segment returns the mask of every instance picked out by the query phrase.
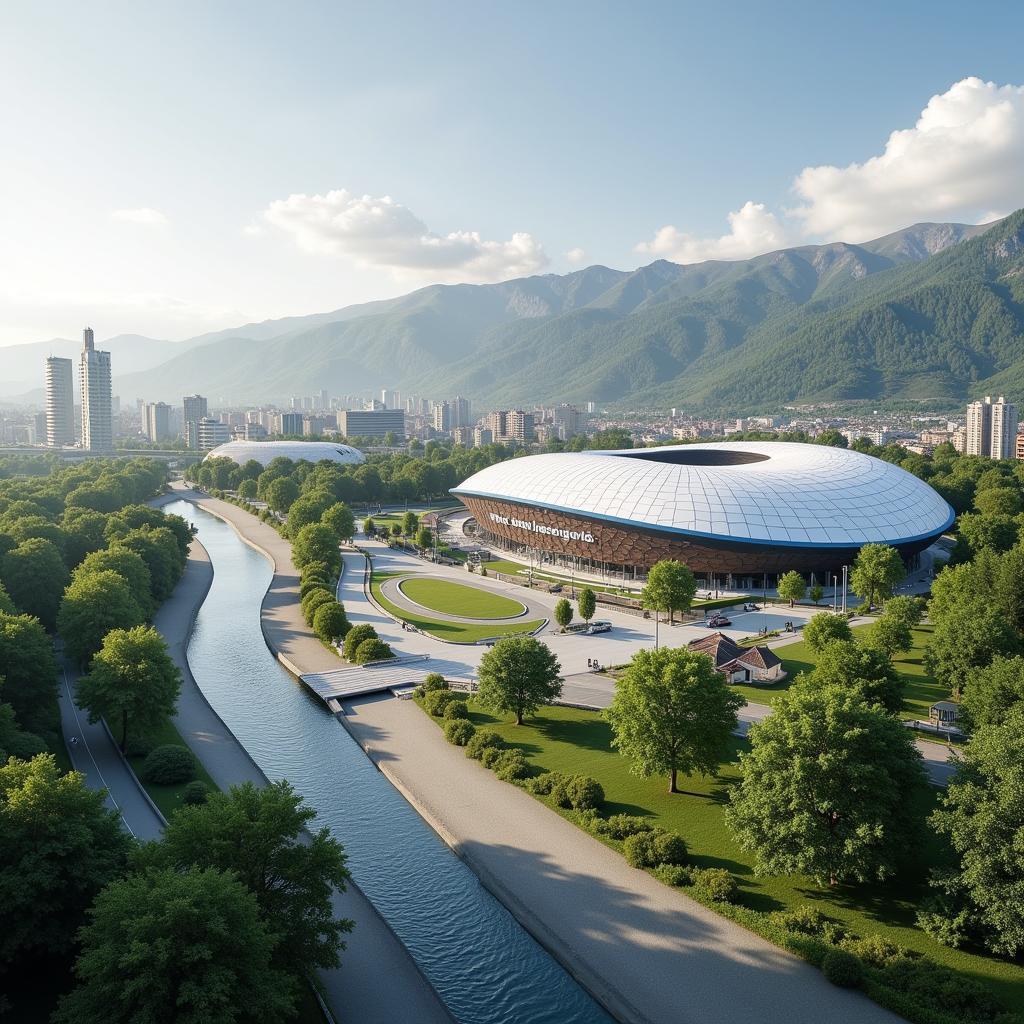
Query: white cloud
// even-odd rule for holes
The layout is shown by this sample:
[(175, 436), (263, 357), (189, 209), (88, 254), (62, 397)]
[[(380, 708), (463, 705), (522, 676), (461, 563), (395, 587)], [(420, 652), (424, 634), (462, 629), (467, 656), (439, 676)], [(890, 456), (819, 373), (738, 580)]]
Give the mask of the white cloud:
[(932, 97), (913, 127), (892, 132), (882, 153), (842, 168), (829, 165), (805, 168), (797, 177), (793, 186), (802, 203), (790, 212), (810, 236), (861, 242), (922, 220), (962, 220), (986, 222), (996, 209), (1012, 210), (1024, 204), (1024, 86), (1000, 86), (971, 76), (956, 83), (944, 93)]
[(547, 265), (548, 258), (540, 244), (528, 233), (514, 233), (508, 241), (487, 241), (474, 231), (458, 231), (443, 235), (428, 230), (427, 226), (407, 208), (388, 197), (357, 196), (342, 188), (320, 195), (293, 194), (286, 199), (273, 201), (262, 215), (266, 222), (290, 235), (302, 250), (346, 256), (364, 266), (386, 269), (401, 277), (486, 282), (533, 274)]
[(586, 256), (585, 250), (579, 247), (574, 247), (565, 253), (566, 260), (572, 265), (575, 266), (581, 264), (584, 260)]
[(168, 218), (161, 211), (147, 207), (114, 210), (111, 215), (118, 220), (146, 227), (162, 227), (169, 223)]
[(653, 239), (635, 246), (635, 251), (682, 263), (692, 263), (710, 259), (733, 260), (746, 258), (781, 248), (787, 244), (787, 232), (777, 217), (762, 204), (747, 201), (740, 210), (728, 213), (730, 232), (717, 238), (699, 238), (668, 224), (658, 230)]

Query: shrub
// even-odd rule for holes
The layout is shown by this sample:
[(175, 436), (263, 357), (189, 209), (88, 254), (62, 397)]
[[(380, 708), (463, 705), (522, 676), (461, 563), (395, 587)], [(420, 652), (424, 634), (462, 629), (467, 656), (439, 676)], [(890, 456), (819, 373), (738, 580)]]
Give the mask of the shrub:
[(300, 569), (300, 581), (304, 582), (308, 579), (318, 577), (328, 581), (332, 581), (332, 575), (331, 568), (326, 562), (317, 560), (308, 562)]
[(494, 767), (497, 760), (504, 752), (503, 748), (491, 747), (487, 747), (482, 752), (479, 759), (484, 767), (489, 769)]
[(581, 775), (574, 775), (567, 784), (567, 794), (572, 808), (579, 811), (595, 809), (604, 801), (604, 794), (603, 787), (592, 777)]
[(425, 692), (440, 689), (447, 689), (449, 685), (445, 678), (439, 673), (434, 672), (428, 674), (423, 681), (422, 687)]
[(503, 749), (504, 741), (496, 731), (488, 729), (479, 729), (466, 746), (466, 753), (468, 757), (480, 760), (485, 750), (490, 749)]
[(858, 957), (862, 962), (870, 966), (879, 968), (886, 967), (892, 964), (902, 964), (910, 959), (910, 954), (904, 947), (891, 942), (876, 934), (860, 938), (846, 938), (842, 943), (842, 948)]
[[(446, 719), (468, 719), (469, 715), (467, 703), (462, 700), (455, 700), (447, 703), (443, 710), (442, 717)], [(445, 692), (443, 691), (434, 691), (437, 692)]]
[(672, 832), (663, 832), (655, 835), (653, 841), (653, 858), (655, 864), (681, 865), (686, 862), (687, 852), (686, 843), (678, 833)]
[(332, 590), (331, 581), (321, 576), (312, 576), (308, 578), (303, 577), (300, 587), (300, 602), (312, 591), (317, 589)]
[(624, 857), (629, 865), (636, 868), (654, 867), (657, 862), (654, 851), (654, 839), (657, 833), (654, 829), (650, 831), (637, 833), (627, 837), (624, 841), (623, 846)]
[(827, 980), (836, 986), (848, 988), (859, 988), (864, 979), (864, 968), (862, 962), (853, 954), (841, 949), (832, 949), (827, 952), (822, 960), (821, 969)]
[(312, 617), (312, 624), (315, 635), (325, 643), (334, 643), (342, 639), (351, 628), (343, 607), (339, 602), (331, 600), (317, 607)]
[(567, 808), (571, 807), (571, 803), (569, 787), (574, 776), (567, 776), (557, 773), (557, 777), (553, 781), (550, 788), (549, 794), (553, 802), (558, 806), (563, 808)]
[(725, 869), (719, 868), (709, 868), (695, 872), (693, 884), (694, 893), (700, 899), (713, 902), (730, 903), (735, 902), (737, 895), (737, 884), (733, 875)]
[(517, 746), (503, 751), (498, 755), (493, 764), (493, 771), (498, 778), (506, 782), (513, 782), (526, 778), (530, 773), (530, 767), (522, 750)]
[(460, 746), (465, 746), (470, 742), (476, 731), (472, 723), (465, 719), (452, 719), (445, 722), (443, 726), (444, 734), (449, 743)]
[(375, 639), (379, 636), (373, 626), (368, 623), (361, 623), (352, 627), (346, 636), (343, 648), (343, 654), (346, 660), (353, 661), (357, 647), (367, 639)]
[(687, 886), (693, 883), (693, 870), (687, 866), (676, 864), (660, 864), (652, 871), (656, 878), (665, 884), (675, 887)]
[(770, 918), (786, 931), (809, 935), (822, 935), (829, 923), (828, 918), (812, 905), (803, 904), (791, 910), (774, 912)]
[(196, 761), (190, 750), (183, 745), (169, 744), (156, 747), (147, 755), (141, 770), (142, 777), (147, 781), (155, 784), (168, 785), (184, 782), (194, 778), (196, 771)]
[(440, 717), (448, 705), (453, 702), (464, 703), (460, 701), (458, 695), (450, 690), (445, 689), (441, 690), (434, 690), (427, 694), (424, 700), (424, 706), (428, 713), (436, 717)]
[(558, 772), (545, 772), (530, 780), (527, 787), (531, 793), (542, 795), (549, 795), (555, 785), (564, 781), (564, 776)]
[(972, 979), (922, 957), (891, 962), (881, 970), (881, 980), (886, 986), (911, 998), (915, 1004), (946, 1014), (948, 1018), (972, 1021), (993, 1020), (1019, 1021), (1019, 1017), (1004, 1015), (1004, 1006), (988, 987)]
[(316, 610), (324, 605), (335, 601), (334, 595), (322, 586), (309, 591), (305, 597), (301, 599), (300, 605), (304, 620), (308, 626), (312, 624)]
[(917, 925), (940, 944), (956, 949), (968, 941), (971, 923), (969, 910), (964, 909), (948, 911), (928, 909), (932, 905), (926, 902), (925, 908), (917, 913)]
[(195, 780), (188, 783), (185, 787), (182, 793), (182, 799), (184, 804), (193, 806), (205, 804), (207, 802), (209, 794), (209, 788), (206, 783), (200, 780)]
[(353, 661), (360, 665), (373, 661), (388, 659), (394, 657), (392, 650), (386, 643), (377, 638), (368, 638), (359, 644), (355, 651)]
[(632, 835), (644, 832), (651, 831), (654, 826), (641, 817), (623, 814), (617, 814), (609, 817), (605, 824), (606, 833), (611, 837), (621, 841)]

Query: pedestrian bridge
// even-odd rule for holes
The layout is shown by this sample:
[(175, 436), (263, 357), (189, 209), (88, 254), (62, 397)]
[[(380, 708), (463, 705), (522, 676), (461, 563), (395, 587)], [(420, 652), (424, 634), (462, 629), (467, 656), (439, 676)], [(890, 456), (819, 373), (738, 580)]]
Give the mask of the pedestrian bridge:
[(467, 684), (472, 683), (472, 674), (464, 663), (435, 658), (424, 655), (392, 659), (367, 665), (342, 668), (316, 673), (307, 673), (300, 676), (301, 682), (326, 703), (377, 693), (418, 686), (430, 673), (439, 673), (451, 682)]

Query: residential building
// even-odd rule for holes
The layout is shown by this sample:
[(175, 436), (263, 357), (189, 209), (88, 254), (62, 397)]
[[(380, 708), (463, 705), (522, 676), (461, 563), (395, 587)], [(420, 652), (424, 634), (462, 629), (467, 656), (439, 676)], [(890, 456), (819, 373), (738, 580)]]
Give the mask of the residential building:
[(452, 410), (450, 405), (446, 400), (435, 405), (433, 409), (433, 424), (434, 430), (443, 433), (448, 433), (452, 427)]
[(184, 396), (183, 403), (183, 418), (186, 443), (189, 448), (195, 450), (199, 449), (198, 432), (198, 424), (200, 420), (208, 416), (208, 406), (207, 399), (200, 395)]
[(991, 417), (991, 458), (996, 459), (1011, 459), (1015, 457), (1015, 448), (1018, 424), (1018, 410), (1015, 404), (1007, 402), (1001, 395), (997, 402), (993, 403)]
[(304, 427), (304, 418), (300, 411), (281, 414), (281, 434), (287, 436), (302, 435)]
[(476, 427), (473, 431), (473, 446), (479, 448), (493, 443), (494, 438), (491, 429), (483, 427)]
[(85, 328), (83, 335), (83, 349), (80, 356), (80, 373), (82, 420), (81, 447), (94, 452), (109, 452), (113, 450), (113, 439), (111, 379), (111, 361), (109, 352), (95, 350), (94, 333), (91, 328)]
[(532, 413), (528, 413), (521, 410), (509, 410), (507, 424), (508, 436), (512, 439), (525, 443), (533, 440), (534, 432), (534, 418)]
[(1015, 442), (1018, 424), (1018, 412), (1016, 404), (1006, 402), (1002, 395), (993, 403), (991, 396), (985, 396), (983, 400), (970, 403), (967, 409), (963, 454), (1000, 459), (1015, 458)]
[(199, 450), (208, 451), (231, 440), (232, 438), (231, 428), (217, 419), (209, 417), (204, 417), (198, 421), (196, 432)]
[(759, 645), (743, 649), (733, 640), (719, 631), (709, 635), (690, 642), (687, 647), (692, 651), (704, 654), (711, 658), (714, 668), (725, 676), (727, 683), (767, 682), (772, 684), (786, 677), (780, 658), (768, 647)]
[(348, 410), (337, 412), (338, 430), (346, 437), (383, 437), (392, 432), (397, 438), (404, 438), (406, 433), (404, 411), (400, 409), (376, 409), (374, 410)]
[(968, 405), (966, 418), (964, 454), (987, 457), (991, 456), (992, 412), (991, 396), (986, 396), (983, 401), (972, 402)]
[(1015, 441), (1015, 458), (1018, 460), (1024, 460), (1024, 434), (1017, 434)]
[(474, 428), (467, 426), (454, 427), (452, 431), (453, 440), (457, 443), (465, 447), (469, 447), (473, 446), (474, 432)]
[(171, 437), (170, 420), (171, 407), (167, 404), (162, 402), (155, 403), (144, 403), (142, 411), (142, 422), (143, 428), (149, 440), (155, 443)]
[(71, 359), (51, 356), (47, 358), (45, 382), (46, 395), (45, 430), (46, 442), (50, 448), (73, 444), (75, 438), (73, 365)]
[(451, 412), (450, 411), (451, 426), (452, 428), (472, 426), (471, 413), (471, 405), (469, 400), (461, 396), (456, 396), (449, 404)]

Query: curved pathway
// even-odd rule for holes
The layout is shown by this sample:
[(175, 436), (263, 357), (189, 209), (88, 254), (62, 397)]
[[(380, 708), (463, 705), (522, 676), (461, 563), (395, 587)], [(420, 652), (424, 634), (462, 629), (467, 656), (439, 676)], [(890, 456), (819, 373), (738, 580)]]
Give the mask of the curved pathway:
[[(433, 579), (448, 583), (455, 582), (446, 577), (432, 576), (411, 572), (406, 575), (390, 577), (380, 581), (380, 591), (387, 600), (399, 608), (410, 613), (444, 621), (449, 621), (467, 625), (513, 625), (519, 620), (543, 620), (546, 624), (551, 614), (549, 610), (530, 598), (528, 593), (512, 596), (501, 592), (499, 596), (516, 601), (523, 610), (513, 615), (493, 618), (468, 617), (441, 611), (420, 603), (408, 596), (402, 588), (403, 583), (416, 579)], [(462, 582), (457, 585), (500, 593), (493, 588), (485, 587), (475, 581), (471, 582)]]

